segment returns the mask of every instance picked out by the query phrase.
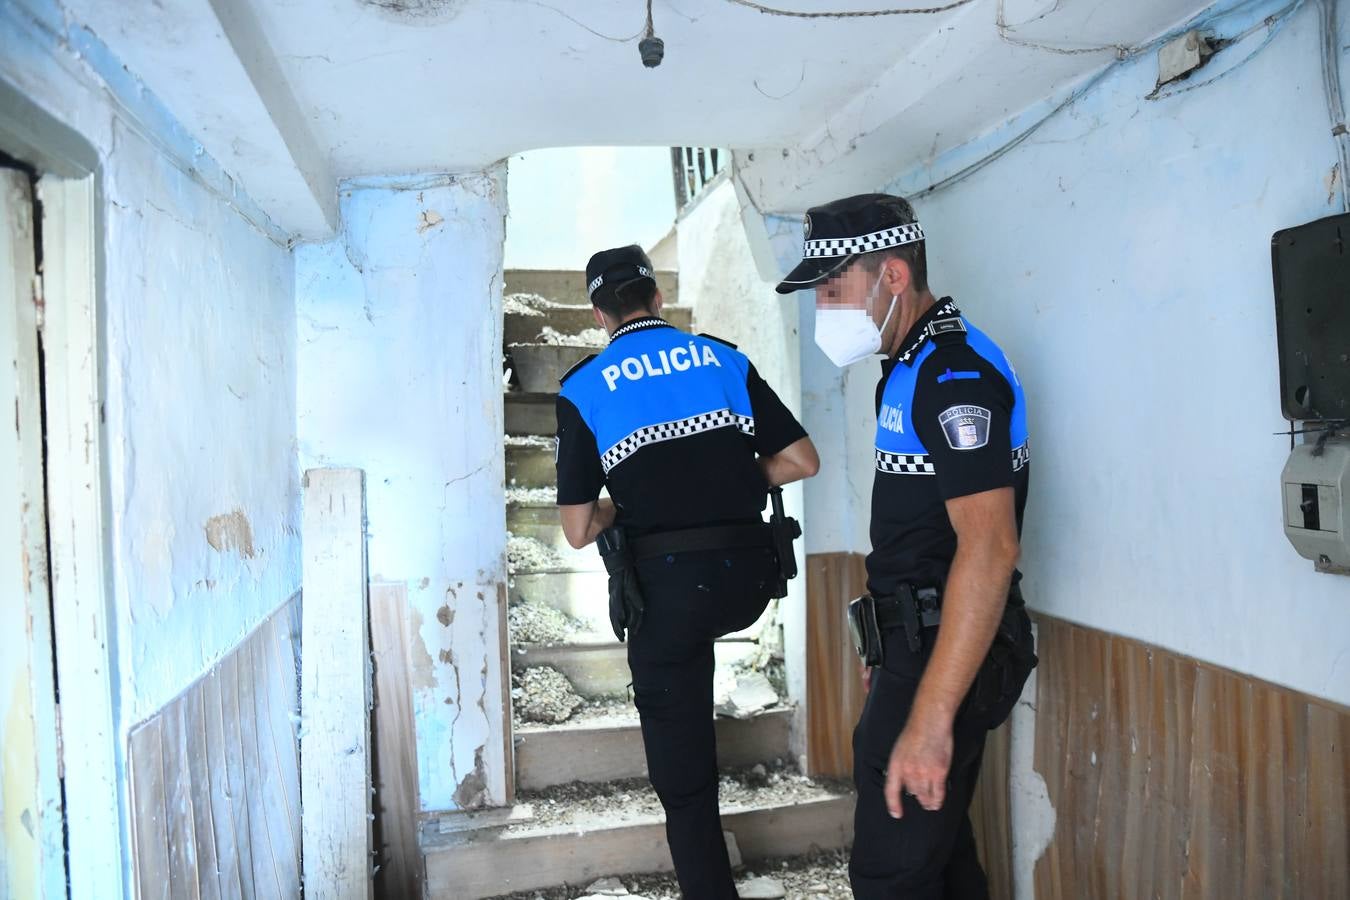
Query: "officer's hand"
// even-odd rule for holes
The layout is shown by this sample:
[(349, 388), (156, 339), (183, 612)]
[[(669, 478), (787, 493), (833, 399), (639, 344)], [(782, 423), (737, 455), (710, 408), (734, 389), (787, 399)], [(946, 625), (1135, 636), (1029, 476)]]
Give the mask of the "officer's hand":
[(870, 692), (872, 673), (872, 668), (860, 663), (861, 676), (865, 692)]
[(907, 792), (914, 796), (925, 810), (934, 811), (940, 809), (945, 799), (946, 784), (953, 751), (953, 739), (950, 725), (936, 726), (910, 720), (896, 742), (888, 762), (885, 798), (890, 815), (894, 818), (902, 818), (901, 792)]

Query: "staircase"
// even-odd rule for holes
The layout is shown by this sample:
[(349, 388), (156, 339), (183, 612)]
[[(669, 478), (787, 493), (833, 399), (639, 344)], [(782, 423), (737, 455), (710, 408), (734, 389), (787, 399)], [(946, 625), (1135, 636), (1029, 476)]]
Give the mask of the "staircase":
[[(608, 626), (606, 576), (594, 546), (575, 552), (564, 540), (557, 511), (553, 443), (557, 374), (605, 342), (594, 326), (581, 272), (508, 271), (505, 347), (512, 369), (505, 400), (511, 622), (516, 796), (515, 807), (450, 815), (423, 829), (428, 898), (466, 900), (568, 886), (579, 896), (590, 883), (604, 876), (670, 871), (662, 810), (649, 785), (637, 712), (629, 699), (626, 652)], [(747, 718), (717, 718), (723, 823), (735, 863), (838, 849), (851, 839), (853, 798), (840, 786), (814, 782), (790, 769), (789, 727), (792, 711), (781, 701)], [(771, 657), (777, 626), (772, 623), (724, 638), (715, 646), (719, 683), (725, 687)], [(658, 273), (668, 321), (688, 330), (692, 311), (679, 306), (674, 273)]]

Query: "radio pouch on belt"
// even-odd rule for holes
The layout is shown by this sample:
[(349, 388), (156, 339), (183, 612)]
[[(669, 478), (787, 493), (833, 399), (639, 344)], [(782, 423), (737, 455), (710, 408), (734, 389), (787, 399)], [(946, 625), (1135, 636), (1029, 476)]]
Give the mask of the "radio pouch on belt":
[(797, 576), (798, 572), (793, 543), (802, 533), (799, 523), (794, 519), (786, 516), (783, 503), (781, 487), (773, 487), (770, 491), (772, 510), (770, 521), (771, 538), (778, 565), (778, 581), (772, 598), (779, 599), (787, 596), (787, 582)]
[(626, 536), (620, 527), (611, 527), (600, 532), (597, 538), (597, 546), (608, 573), (609, 615), (611, 624), (617, 639), (621, 642), (625, 641), (625, 629), (629, 637), (636, 633), (642, 622), (645, 607), (630, 546)]
[(867, 594), (850, 602), (847, 609), (848, 625), (855, 649), (863, 665), (870, 668), (882, 665), (884, 661), (884, 655), (881, 631), (879, 626), (874, 599)]

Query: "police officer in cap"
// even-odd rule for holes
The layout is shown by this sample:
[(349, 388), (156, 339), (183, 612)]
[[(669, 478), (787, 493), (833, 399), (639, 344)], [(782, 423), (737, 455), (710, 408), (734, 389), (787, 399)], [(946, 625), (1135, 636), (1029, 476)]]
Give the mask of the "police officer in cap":
[(1029, 472), (1026, 400), (1016, 374), (1000, 347), (966, 320), (951, 297), (937, 299), (929, 285), (924, 234), (910, 204), (900, 197), (871, 194), (847, 198), (808, 211), (803, 260), (777, 288), (780, 293), (816, 289), (815, 343), (841, 368), (883, 353), (876, 399), (876, 446), (870, 529), (872, 550), (866, 561), (869, 595), (850, 603), (849, 621), (870, 688), (853, 740), (857, 802), (850, 879), (856, 898), (987, 899), (987, 883), (976, 854), (968, 809), (980, 767), (986, 732), (1006, 719), (1035, 660), (1016, 567)]
[(572, 368), (563, 378), (557, 405), (557, 486), (562, 525), (569, 543), (578, 549), (598, 540), (610, 577), (610, 619), (619, 640), (625, 639), (651, 782), (666, 811), (668, 841), (681, 890), (686, 897), (707, 900), (736, 897), (718, 809), (718, 777), (712, 704), (715, 638), (752, 625), (795, 572), (792, 549), (795, 522), (776, 514), (768, 525), (760, 518), (772, 488), (814, 475), (820, 463), (808, 435), (742, 352), (719, 338), (682, 332), (659, 317), (662, 301), (648, 257), (635, 245), (595, 253), (585, 271), (596, 322), (610, 335), (609, 347)]

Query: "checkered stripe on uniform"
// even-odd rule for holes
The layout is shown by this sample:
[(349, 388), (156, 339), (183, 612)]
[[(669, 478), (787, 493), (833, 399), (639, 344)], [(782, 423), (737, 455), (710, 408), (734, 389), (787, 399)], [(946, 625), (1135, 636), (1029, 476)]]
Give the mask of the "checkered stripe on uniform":
[[(935, 475), (935, 468), (927, 454), (910, 455), (890, 453), (877, 449), (876, 454), (876, 467), (878, 471), (894, 474), (917, 475)], [(1019, 471), (1029, 463), (1030, 455), (1028, 442), (1012, 450), (1011, 459), (1013, 472)]]
[(639, 428), (609, 448), (601, 457), (602, 467), (606, 473), (644, 446), (665, 441), (689, 436), (725, 427), (734, 427), (747, 435), (753, 436), (755, 432), (754, 417), (736, 414), (724, 408), (686, 418)]
[(876, 466), (879, 471), (895, 474), (920, 475), (935, 475), (935, 469), (928, 455), (924, 454), (912, 455), (899, 454), (878, 450), (876, 452)]
[(806, 240), (804, 246), (804, 258), (837, 257), (871, 252), (924, 240), (924, 233), (919, 223), (911, 223), (882, 230), (858, 237), (832, 238)]

